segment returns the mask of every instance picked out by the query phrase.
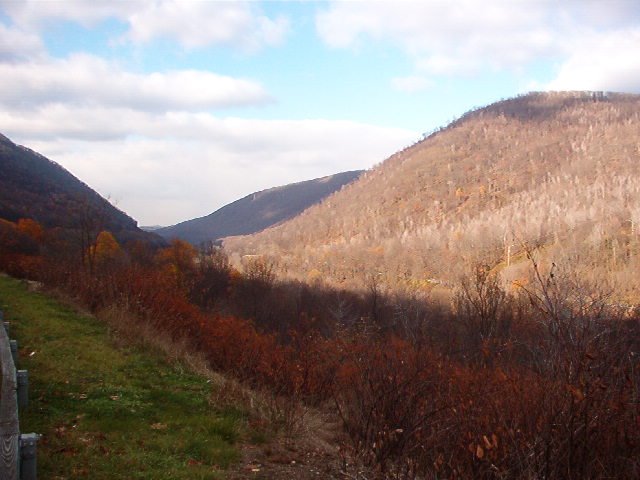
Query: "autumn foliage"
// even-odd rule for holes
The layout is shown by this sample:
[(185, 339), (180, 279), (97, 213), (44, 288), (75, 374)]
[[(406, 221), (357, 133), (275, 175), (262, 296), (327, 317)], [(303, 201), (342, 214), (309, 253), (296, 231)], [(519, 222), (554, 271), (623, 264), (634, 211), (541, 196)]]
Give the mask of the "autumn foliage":
[(467, 268), (465, 259), (479, 260), (488, 265), (517, 263), (521, 241), (545, 245), (557, 257), (572, 254), (574, 266), (583, 276), (609, 282), (624, 301), (637, 301), (640, 260), (640, 152), (637, 139), (640, 128), (640, 96), (614, 93), (596, 99), (591, 92), (543, 92), (523, 95), (470, 111), (459, 119), (400, 151), (365, 173), (359, 179), (291, 220), (254, 234), (225, 239), (225, 248), (240, 255), (260, 253), (278, 259), (278, 276), (300, 280), (318, 277), (332, 285), (353, 289), (364, 288), (370, 274), (379, 275), (380, 282), (397, 291), (428, 291), (430, 279), (453, 284)]
[(492, 272), (480, 264), (460, 284), (452, 313), (413, 300), (382, 295), (374, 281), (363, 295), (276, 281), (265, 258), (251, 258), (243, 273), (233, 269), (221, 251), (211, 247), (199, 251), (180, 241), (155, 251), (139, 244), (120, 245), (107, 230), (97, 234), (83, 254), (31, 221), (0, 222), (0, 267), (11, 274), (45, 282), (48, 286), (64, 290), (94, 312), (116, 305), (140, 321), (203, 354), (211, 366), (254, 388), (332, 411), (341, 418), (349, 443), (341, 447), (367, 465), (382, 479), (455, 478), (509, 479), (638, 478), (640, 474), (640, 324), (632, 311), (622, 315), (612, 310), (605, 299), (532, 258), (532, 279), (514, 291), (505, 291)]

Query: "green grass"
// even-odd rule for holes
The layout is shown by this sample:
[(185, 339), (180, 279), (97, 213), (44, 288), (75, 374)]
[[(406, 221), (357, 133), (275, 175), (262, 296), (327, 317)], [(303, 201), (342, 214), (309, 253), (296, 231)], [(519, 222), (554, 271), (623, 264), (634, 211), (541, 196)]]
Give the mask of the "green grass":
[(187, 372), (178, 364), (171, 364), (157, 354), (137, 348), (118, 347), (105, 326), (92, 317), (82, 315), (43, 294), (29, 292), (23, 282), (0, 275), (0, 308), (4, 311), (5, 321), (11, 321), (11, 337), (19, 340), (20, 368), (28, 369), (30, 380), (30, 405), (21, 415), (21, 431), (43, 434), (38, 447), (38, 471), (42, 479), (213, 479), (224, 478), (225, 469), (240, 459), (238, 441), (243, 429), (243, 412), (233, 409), (217, 409), (209, 403), (212, 387), (205, 378)]

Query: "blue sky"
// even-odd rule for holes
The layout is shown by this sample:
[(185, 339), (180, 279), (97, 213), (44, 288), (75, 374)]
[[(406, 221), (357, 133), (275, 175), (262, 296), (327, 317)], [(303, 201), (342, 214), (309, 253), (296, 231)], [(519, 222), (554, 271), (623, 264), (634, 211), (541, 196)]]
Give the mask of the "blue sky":
[(0, 132), (60, 163), (143, 224), (171, 224), (208, 213), (253, 191), (357, 168), (367, 168), (470, 109), (532, 90), (608, 90), (640, 93), (640, 2), (633, 0), (504, 1), (498, 0), (340, 2), (228, 2), (173, 0), (19, 0), (0, 0)]

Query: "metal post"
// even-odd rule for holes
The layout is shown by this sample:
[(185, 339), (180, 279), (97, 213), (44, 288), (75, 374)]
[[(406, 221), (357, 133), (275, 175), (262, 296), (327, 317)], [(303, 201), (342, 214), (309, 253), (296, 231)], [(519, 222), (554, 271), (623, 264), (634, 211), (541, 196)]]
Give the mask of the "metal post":
[(18, 361), (18, 345), (17, 340), (9, 340), (11, 353), (13, 359), (14, 365), (17, 369)]
[(17, 382), (17, 399), (19, 408), (22, 409), (26, 408), (28, 405), (28, 391), (29, 381), (28, 370), (17, 370), (16, 376)]
[(20, 480), (37, 480), (37, 443), (40, 437), (40, 435), (34, 433), (20, 434)]

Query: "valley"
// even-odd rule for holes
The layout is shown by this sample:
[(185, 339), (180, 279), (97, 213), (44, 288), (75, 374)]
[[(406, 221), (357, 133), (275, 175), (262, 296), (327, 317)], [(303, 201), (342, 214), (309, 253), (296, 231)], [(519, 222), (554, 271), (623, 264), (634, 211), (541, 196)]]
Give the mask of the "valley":
[[(36, 383), (38, 412), (29, 417), (49, 438), (42, 452), (43, 469), (73, 478), (124, 478), (115, 465), (131, 465), (140, 478), (328, 478), (352, 478), (357, 480), (632, 478), (639, 472), (640, 313), (638, 303), (640, 184), (640, 96), (614, 93), (556, 92), (526, 94), (471, 111), (371, 168), (255, 193), (168, 233), (141, 231), (135, 222), (56, 163), (0, 137), (0, 169), (5, 187), (0, 198), (0, 270), (38, 286), (46, 297), (26, 294), (16, 279), (0, 278), (0, 297), (29, 343), (46, 342), (53, 333), (73, 328), (88, 346), (91, 378), (71, 376), (67, 384), (54, 371)], [(48, 302), (54, 295), (88, 313), (80, 317)], [(225, 228), (245, 223), (251, 234), (220, 237)], [(146, 431), (150, 440), (138, 439), (139, 451), (120, 443), (122, 438), (138, 438)], [(90, 452), (98, 454), (101, 477), (87, 467)], [(62, 371), (71, 360), (49, 345)], [(257, 222), (284, 207), (274, 223)], [(126, 367), (136, 372), (130, 385), (122, 375)], [(153, 382), (140, 379), (151, 371), (160, 372)], [(158, 425), (170, 425), (184, 434), (174, 435)], [(47, 372), (36, 354), (32, 363)], [(221, 229), (207, 234), (221, 217)], [(51, 409), (50, 423), (41, 415)], [(87, 403), (93, 410), (77, 413)]]

